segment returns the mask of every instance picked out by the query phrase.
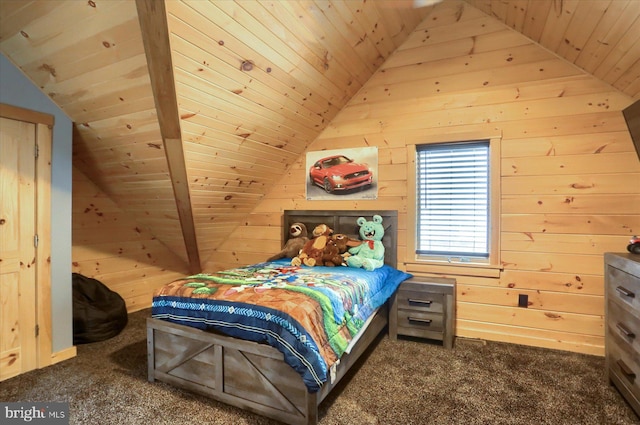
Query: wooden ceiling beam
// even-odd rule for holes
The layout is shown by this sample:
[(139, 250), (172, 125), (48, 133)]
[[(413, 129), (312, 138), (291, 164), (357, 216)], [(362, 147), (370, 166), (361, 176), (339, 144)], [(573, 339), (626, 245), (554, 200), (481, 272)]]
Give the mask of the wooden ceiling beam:
[(168, 26), (164, 1), (150, 0), (136, 0), (136, 4), (147, 61), (157, 114), (176, 203), (190, 267), (192, 273), (197, 273), (201, 271), (201, 266), (190, 197), (186, 166), (182, 142), (179, 113), (175, 87)]

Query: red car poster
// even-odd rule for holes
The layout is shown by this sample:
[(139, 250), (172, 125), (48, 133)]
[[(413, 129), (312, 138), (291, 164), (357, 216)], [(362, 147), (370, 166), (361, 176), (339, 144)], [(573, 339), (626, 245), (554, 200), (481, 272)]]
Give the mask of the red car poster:
[(378, 163), (378, 154), (377, 147), (369, 147), (365, 148), (353, 148), (308, 152), (306, 159), (306, 188), (307, 200), (335, 200), (358, 199), (377, 199)]

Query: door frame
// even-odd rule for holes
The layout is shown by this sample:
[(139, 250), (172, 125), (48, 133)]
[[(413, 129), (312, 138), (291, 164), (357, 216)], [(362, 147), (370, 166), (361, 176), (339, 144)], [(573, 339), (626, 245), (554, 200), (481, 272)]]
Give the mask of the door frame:
[(36, 201), (36, 234), (40, 235), (36, 250), (36, 324), (38, 328), (38, 334), (36, 339), (37, 355), (37, 367), (41, 368), (52, 364), (51, 272), (51, 171), (54, 116), (6, 104), (0, 103), (0, 117), (36, 124), (36, 142), (38, 146), (38, 155), (36, 159), (36, 174), (35, 179)]

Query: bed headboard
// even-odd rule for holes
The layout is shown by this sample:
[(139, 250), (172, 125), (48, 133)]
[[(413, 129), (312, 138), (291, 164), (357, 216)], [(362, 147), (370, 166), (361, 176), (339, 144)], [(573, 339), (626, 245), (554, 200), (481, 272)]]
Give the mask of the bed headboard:
[(397, 267), (397, 237), (398, 215), (396, 210), (382, 210), (378, 211), (370, 210), (285, 210), (283, 218), (284, 220), (282, 230), (282, 246), (289, 239), (288, 230), (290, 225), (296, 222), (304, 223), (310, 235), (316, 225), (325, 224), (332, 228), (335, 233), (342, 233), (356, 239), (360, 239), (359, 232), (359, 227), (356, 221), (359, 217), (363, 217), (368, 220), (372, 220), (373, 215), (380, 215), (383, 219), (382, 224), (385, 230), (385, 233), (382, 241), (385, 248), (385, 263), (393, 267)]

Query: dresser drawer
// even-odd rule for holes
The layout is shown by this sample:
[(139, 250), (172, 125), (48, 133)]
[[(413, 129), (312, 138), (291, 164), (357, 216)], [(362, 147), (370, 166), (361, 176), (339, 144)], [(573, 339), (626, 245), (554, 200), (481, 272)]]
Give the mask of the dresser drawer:
[(401, 289), (398, 293), (398, 309), (409, 309), (419, 311), (425, 311), (438, 313), (442, 313), (444, 310), (444, 294), (418, 291), (406, 290)]
[(640, 400), (640, 360), (638, 360), (638, 352), (632, 351), (626, 347), (611, 342), (607, 347), (607, 361), (610, 375), (613, 374), (617, 377), (619, 382), (626, 388), (628, 392), (634, 396), (636, 400)]
[[(607, 314), (607, 320), (606, 322), (608, 335), (612, 343), (621, 346), (628, 346), (628, 349), (640, 353), (640, 320), (625, 309), (619, 308), (615, 305), (608, 305)], [(640, 354), (636, 355), (640, 357)]]
[(607, 268), (608, 278), (610, 283), (607, 288), (607, 295), (608, 301), (616, 303), (627, 311), (640, 318), (640, 277), (632, 275), (618, 268), (609, 265)]

